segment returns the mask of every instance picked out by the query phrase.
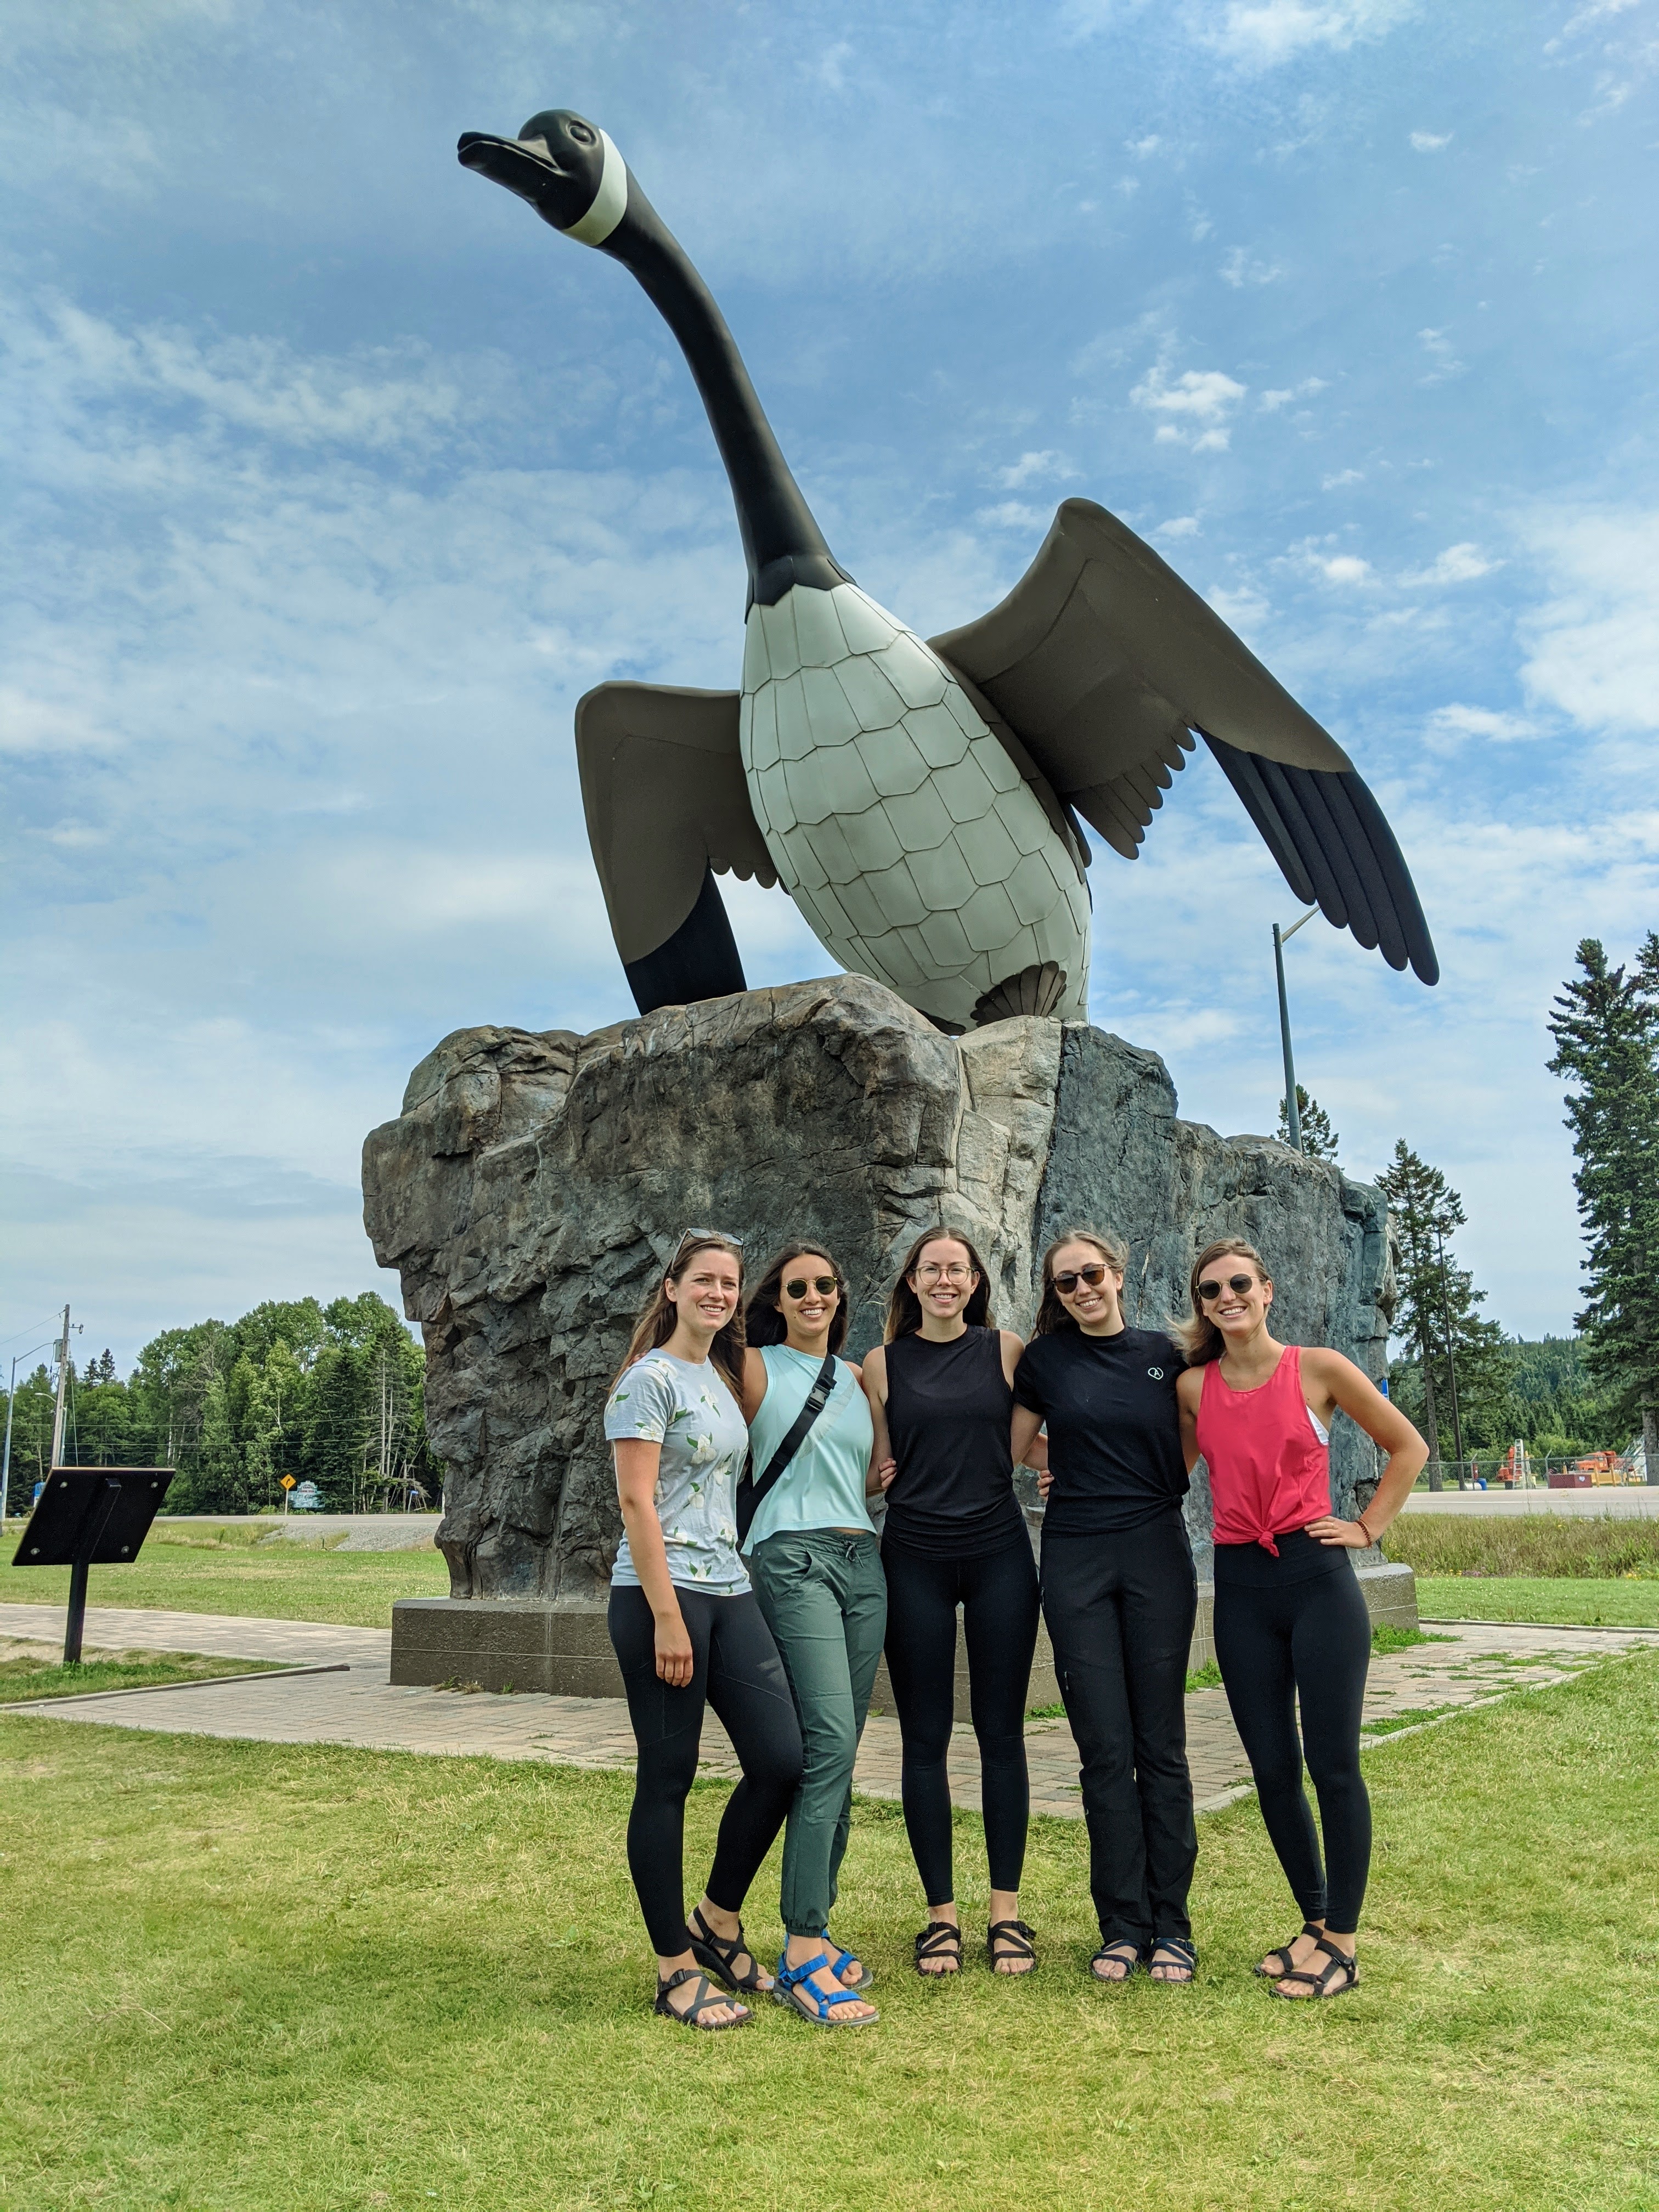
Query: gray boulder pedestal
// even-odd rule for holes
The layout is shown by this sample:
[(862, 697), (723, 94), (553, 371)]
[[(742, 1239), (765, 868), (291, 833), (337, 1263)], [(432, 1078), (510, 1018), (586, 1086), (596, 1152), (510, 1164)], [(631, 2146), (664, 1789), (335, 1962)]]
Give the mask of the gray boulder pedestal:
[[(365, 1222), (380, 1265), (399, 1270), (406, 1311), (425, 1336), (428, 1434), (447, 1474), (439, 1542), (451, 1569), (451, 1596), (394, 1607), (392, 1680), (620, 1695), (603, 1612), (620, 1522), (601, 1410), (636, 1314), (687, 1225), (711, 1225), (741, 1236), (755, 1267), (787, 1237), (822, 1239), (848, 1282), (851, 1357), (875, 1344), (894, 1273), (917, 1233), (939, 1222), (968, 1234), (988, 1260), (996, 1319), (1024, 1333), (1031, 1323), (1042, 1249), (1067, 1225), (1091, 1223), (1122, 1234), (1133, 1255), (1124, 1297), (1130, 1322), (1150, 1327), (1183, 1310), (1192, 1256), (1215, 1236), (1240, 1234), (1263, 1250), (1276, 1274), (1275, 1330), (1291, 1341), (1333, 1345), (1380, 1376), (1392, 1288), (1384, 1205), (1378, 1193), (1264, 1136), (1231, 1138), (1181, 1119), (1162, 1060), (1091, 1026), (1024, 1017), (949, 1039), (884, 987), (852, 975), (668, 1009), (586, 1036), (488, 1027), (453, 1033), (413, 1072), (399, 1117), (371, 1133), (364, 1149)], [(1358, 1511), (1376, 1480), (1370, 1443), (1340, 1415), (1332, 1446), (1335, 1510)], [(1413, 1578), (1369, 1553), (1356, 1559), (1377, 1617), (1415, 1621)], [(1187, 1511), (1201, 1582), (1211, 1553), (1208, 1486), (1200, 1464)], [(1045, 1642), (1030, 1702), (1056, 1697)], [(1205, 1607), (1194, 1659), (1210, 1656)]]

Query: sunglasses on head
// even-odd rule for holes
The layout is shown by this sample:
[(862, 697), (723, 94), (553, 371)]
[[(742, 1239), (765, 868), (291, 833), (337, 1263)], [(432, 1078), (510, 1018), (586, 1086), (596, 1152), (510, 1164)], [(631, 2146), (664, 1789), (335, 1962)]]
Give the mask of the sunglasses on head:
[(670, 1265), (670, 1272), (690, 1247), (707, 1240), (717, 1240), (721, 1243), (733, 1247), (741, 1254), (744, 1241), (741, 1237), (721, 1231), (696, 1227), (684, 1230)]
[(1228, 1278), (1224, 1285), (1219, 1280), (1207, 1279), (1198, 1285), (1198, 1296), (1200, 1301), (1206, 1303), (1214, 1302), (1223, 1295), (1224, 1288), (1237, 1295), (1243, 1295), (1256, 1287), (1256, 1279), (1249, 1273), (1237, 1273)]
[(809, 1279), (804, 1276), (787, 1279), (782, 1285), (785, 1294), (792, 1299), (799, 1301), (805, 1297), (810, 1287), (822, 1297), (827, 1298), (838, 1291), (839, 1285), (836, 1277), (820, 1275)]
[(1073, 1295), (1080, 1283), (1091, 1287), (1097, 1287), (1103, 1283), (1107, 1271), (1104, 1264), (1097, 1262), (1078, 1269), (1056, 1272), (1052, 1278), (1054, 1286), (1062, 1296)]

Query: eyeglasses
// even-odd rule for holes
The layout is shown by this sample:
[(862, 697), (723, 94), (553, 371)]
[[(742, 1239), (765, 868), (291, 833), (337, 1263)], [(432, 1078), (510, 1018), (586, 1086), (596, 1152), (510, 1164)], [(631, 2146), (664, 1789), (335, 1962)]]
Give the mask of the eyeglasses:
[(835, 1276), (817, 1276), (809, 1279), (804, 1277), (791, 1279), (784, 1283), (782, 1287), (787, 1296), (796, 1301), (804, 1299), (810, 1286), (822, 1297), (827, 1298), (837, 1292), (840, 1286)]
[(926, 1262), (918, 1267), (915, 1272), (918, 1281), (934, 1281), (943, 1277), (953, 1282), (965, 1282), (971, 1279), (975, 1271), (966, 1263), (942, 1263)]
[(1078, 1269), (1058, 1272), (1052, 1278), (1054, 1287), (1063, 1296), (1072, 1296), (1080, 1283), (1091, 1287), (1097, 1287), (1103, 1282), (1107, 1271), (1103, 1263), (1094, 1263)]
[(744, 1241), (742, 1237), (731, 1232), (694, 1226), (684, 1231), (671, 1266), (678, 1261), (685, 1253), (688, 1248), (702, 1241), (713, 1239), (742, 1250)]
[[(1257, 1286), (1256, 1279), (1249, 1273), (1237, 1273), (1228, 1278), (1224, 1288), (1237, 1295), (1245, 1294)], [(1220, 1281), (1211, 1279), (1199, 1283), (1198, 1296), (1201, 1302), (1210, 1303), (1219, 1299), (1223, 1294), (1224, 1285)]]

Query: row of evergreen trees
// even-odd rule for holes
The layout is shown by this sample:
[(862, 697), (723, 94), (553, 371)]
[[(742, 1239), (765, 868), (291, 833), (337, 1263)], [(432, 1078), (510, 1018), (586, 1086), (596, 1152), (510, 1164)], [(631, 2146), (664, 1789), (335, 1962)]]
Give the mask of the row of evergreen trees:
[[(233, 1324), (214, 1320), (163, 1332), (143, 1347), (129, 1378), (121, 1378), (107, 1350), (68, 1376), (64, 1460), (66, 1464), (169, 1466), (178, 1469), (167, 1501), (172, 1512), (251, 1512), (281, 1504), (283, 1475), (314, 1483), (326, 1508), (353, 1512), (439, 1502), (442, 1473), (427, 1447), (422, 1353), (396, 1312), (374, 1292), (354, 1298), (264, 1302)], [(56, 1379), (44, 1364), (18, 1387), (13, 1416), (11, 1510), (21, 1510), (51, 1458)]]
[[(1458, 1431), (1465, 1451), (1502, 1449), (1519, 1439), (1540, 1455), (1621, 1448), (1640, 1430), (1651, 1465), (1659, 1466), (1659, 936), (1650, 931), (1631, 969), (1610, 967), (1601, 942), (1586, 939), (1577, 949), (1577, 972), (1554, 1001), (1548, 1024), (1557, 1048), (1548, 1067), (1574, 1085), (1565, 1109), (1578, 1164), (1574, 1181), (1587, 1244), (1585, 1308), (1575, 1319), (1580, 1339), (1518, 1342), (1480, 1310), (1486, 1297), (1455, 1259), (1450, 1241), (1468, 1220), (1462, 1200), (1443, 1173), (1401, 1140), (1376, 1182), (1389, 1200), (1400, 1267), (1392, 1334), (1403, 1353), (1390, 1364), (1393, 1395), (1444, 1459), (1454, 1455)], [(1298, 1115), (1304, 1152), (1334, 1160), (1340, 1139), (1326, 1111), (1297, 1085)], [(1288, 1135), (1288, 1113), (1281, 1100), (1279, 1133)]]

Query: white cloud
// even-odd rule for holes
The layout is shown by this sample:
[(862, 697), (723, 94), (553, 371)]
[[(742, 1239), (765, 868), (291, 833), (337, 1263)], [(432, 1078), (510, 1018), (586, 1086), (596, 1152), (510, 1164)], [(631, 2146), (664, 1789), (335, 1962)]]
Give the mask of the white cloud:
[(108, 748), (120, 741), (89, 715), (83, 706), (54, 701), (23, 686), (0, 684), (0, 751), (18, 754), (88, 750)]
[(984, 526), (999, 529), (1046, 530), (1052, 518), (1048, 513), (1030, 505), (1013, 501), (1006, 501), (976, 511), (975, 520)]
[(995, 471), (995, 480), (1005, 489), (1018, 489), (1029, 484), (1051, 481), (1063, 481), (1074, 477), (1078, 472), (1062, 453), (1055, 450), (1026, 452), (1014, 463)]
[(1189, 514), (1172, 518), (1158, 525), (1152, 533), (1154, 538), (1167, 540), (1179, 540), (1199, 535), (1200, 526), (1197, 517)]
[(1502, 567), (1504, 562), (1489, 557), (1473, 542), (1462, 542), (1448, 548), (1424, 569), (1403, 574), (1400, 581), (1409, 586), (1431, 586), (1462, 583), (1478, 579)]
[(1444, 330), (1429, 327), (1420, 330), (1418, 334), (1420, 345), (1431, 357), (1435, 366), (1419, 381), (1425, 385), (1434, 385), (1464, 374), (1466, 365), (1456, 356), (1455, 348)]
[(1437, 751), (1448, 751), (1472, 738), (1500, 744), (1533, 738), (1541, 733), (1537, 724), (1515, 714), (1452, 702), (1437, 708), (1428, 717), (1427, 733), (1431, 744)]
[(1265, 390), (1260, 396), (1257, 405), (1261, 412), (1277, 413), (1298, 400), (1312, 397), (1328, 387), (1327, 380), (1316, 376), (1304, 380), (1294, 386)]
[(1247, 66), (1271, 68), (1316, 46), (1345, 51), (1358, 42), (1379, 39), (1417, 13), (1415, 0), (1226, 0), (1219, 25), (1207, 34), (1206, 43)]
[(1364, 472), (1352, 468), (1347, 468), (1340, 471), (1327, 475), (1322, 478), (1322, 489), (1327, 492), (1364, 481)]
[(1423, 131), (1414, 131), (1410, 134), (1409, 142), (1413, 149), (1419, 152), (1429, 152), (1440, 150), (1451, 143), (1453, 134), (1449, 132), (1439, 135)]
[(1370, 564), (1363, 558), (1349, 555), (1340, 555), (1316, 560), (1316, 567), (1328, 582), (1340, 586), (1356, 585), (1366, 581), (1371, 574)]
[(1243, 246), (1234, 246), (1220, 266), (1220, 273), (1224, 282), (1236, 289), (1249, 286), (1265, 286), (1283, 279), (1285, 271), (1280, 264), (1265, 262), (1250, 257)]
[(1136, 139), (1125, 141), (1126, 149), (1135, 159), (1146, 160), (1158, 151), (1164, 143), (1161, 137), (1155, 133)]
[(1242, 633), (1263, 623), (1271, 611), (1270, 605), (1265, 597), (1252, 586), (1244, 586), (1231, 590), (1221, 588), (1212, 590), (1206, 596), (1209, 603), (1225, 623)]
[(1616, 508), (1540, 510), (1527, 524), (1524, 533), (1551, 581), (1553, 595), (1522, 622), (1523, 682), (1530, 697), (1560, 708), (1584, 730), (1609, 732), (1659, 732), (1659, 513)]
[(1152, 368), (1130, 394), (1133, 403), (1162, 417), (1155, 434), (1157, 442), (1178, 443), (1197, 452), (1227, 449), (1230, 440), (1228, 417), (1249, 388), (1218, 370), (1186, 371), (1171, 381), (1161, 363)]

